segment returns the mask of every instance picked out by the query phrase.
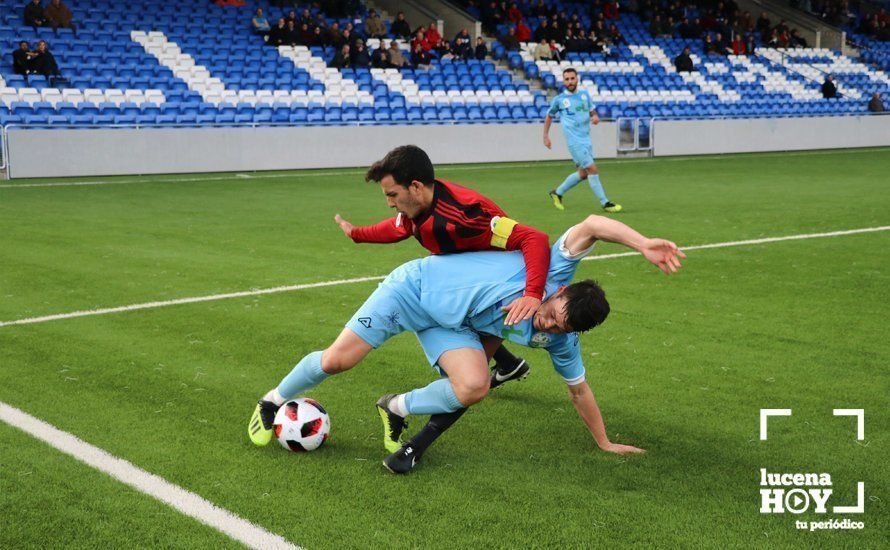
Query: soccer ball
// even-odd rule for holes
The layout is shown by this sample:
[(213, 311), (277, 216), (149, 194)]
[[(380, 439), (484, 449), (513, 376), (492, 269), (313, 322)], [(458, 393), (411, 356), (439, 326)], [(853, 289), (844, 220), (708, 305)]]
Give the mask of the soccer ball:
[(285, 449), (296, 452), (312, 451), (318, 448), (328, 439), (331, 426), (329, 417), (324, 408), (317, 401), (307, 398), (299, 398), (285, 403), (279, 408), (274, 421), (274, 432), (279, 442)]

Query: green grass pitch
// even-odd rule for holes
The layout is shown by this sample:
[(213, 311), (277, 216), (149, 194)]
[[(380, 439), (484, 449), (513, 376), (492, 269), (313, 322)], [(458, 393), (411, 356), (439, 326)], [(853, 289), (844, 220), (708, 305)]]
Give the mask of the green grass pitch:
[[(681, 274), (668, 278), (637, 257), (581, 263), (578, 276), (597, 278), (605, 287), (614, 311), (606, 324), (581, 337), (589, 378), (613, 439), (647, 448), (644, 456), (618, 457), (598, 451), (543, 352), (519, 349), (534, 367), (528, 380), (499, 389), (470, 411), (427, 455), (413, 474), (399, 478), (384, 471), (379, 421), (372, 404), (381, 394), (424, 385), (434, 379), (413, 336), (404, 334), (371, 355), (365, 363), (310, 392), (332, 414), (332, 439), (318, 452), (295, 456), (274, 445), (255, 449), (246, 438), (246, 423), (257, 398), (275, 384), (303, 354), (327, 346), (377, 283), (361, 283), (0, 328), (0, 399), (193, 492), (306, 548), (428, 547), (888, 547), (890, 528), (890, 409), (890, 340), (887, 327), (890, 298), (890, 232), (691, 251)], [(171, 175), (112, 185), (53, 187), (0, 187), (0, 321), (145, 302), (386, 273), (425, 252), (413, 241), (388, 246), (354, 245), (332, 221), (335, 212), (360, 225), (389, 215), (378, 187), (363, 182), (361, 169), (214, 177), (207, 181), (175, 182)], [(890, 225), (890, 150), (848, 151), (601, 162), (600, 169), (609, 197), (626, 208), (618, 218), (648, 235), (670, 238), (682, 246)], [(0, 422), (0, 548), (161, 546), (237, 547), (223, 535)], [(566, 196), (566, 212), (555, 211), (546, 194), (569, 173), (570, 163), (440, 167), (437, 175), (476, 188), (498, 201), (511, 216), (556, 236), (594, 210), (591, 192), (582, 185)], [(837, 504), (854, 504), (856, 481), (865, 481), (867, 499), (862, 531), (798, 531), (793, 520), (820, 520), (816, 514), (760, 515), (759, 468), (775, 472), (831, 472)], [(771, 422), (768, 442), (757, 438), (760, 408), (792, 408), (793, 417)], [(866, 441), (856, 442), (853, 419), (832, 417), (833, 408), (865, 408)], [(621, 247), (602, 245), (597, 254), (619, 252)]]

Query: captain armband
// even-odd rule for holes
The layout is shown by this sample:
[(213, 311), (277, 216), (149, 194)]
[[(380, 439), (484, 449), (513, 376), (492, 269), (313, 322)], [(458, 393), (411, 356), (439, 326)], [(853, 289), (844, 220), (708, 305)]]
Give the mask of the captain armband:
[(497, 216), (492, 219), (490, 224), (492, 232), (491, 246), (497, 248), (506, 249), (508, 240), (518, 222), (510, 218)]

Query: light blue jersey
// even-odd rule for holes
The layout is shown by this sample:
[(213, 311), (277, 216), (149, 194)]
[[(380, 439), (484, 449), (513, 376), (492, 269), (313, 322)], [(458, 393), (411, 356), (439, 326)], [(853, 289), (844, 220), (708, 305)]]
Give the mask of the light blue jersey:
[(552, 100), (548, 113), (552, 118), (558, 113), (560, 117), (562, 129), (569, 149), (585, 146), (589, 149), (591, 145), (590, 126), (590, 113), (594, 108), (589, 94), (586, 90), (576, 89), (575, 93), (562, 92)]
[[(394, 270), (357, 312), (346, 326), (375, 348), (399, 332), (410, 331), (416, 333), (430, 363), (434, 365), (445, 351), (467, 347), (481, 349), (479, 334), (491, 334), (525, 346), (546, 348), (549, 352), (555, 368), (568, 383), (575, 384), (584, 380), (584, 369), (577, 334), (552, 334), (535, 331), (530, 319), (508, 329), (502, 324), (506, 314), (501, 308), (523, 294), (525, 286), (525, 267), (521, 252), (470, 252), (452, 255), (435, 255), (409, 262)], [(571, 256), (564, 247), (565, 234), (553, 245), (544, 295), (550, 296), (561, 287), (570, 283), (580, 261), (590, 250)]]

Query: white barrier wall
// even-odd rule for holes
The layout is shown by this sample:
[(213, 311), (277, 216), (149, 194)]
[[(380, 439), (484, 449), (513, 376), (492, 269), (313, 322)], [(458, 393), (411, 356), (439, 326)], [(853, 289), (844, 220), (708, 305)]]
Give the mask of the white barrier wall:
[[(425, 149), (436, 164), (549, 160), (568, 159), (561, 129), (556, 125), (550, 130), (554, 149), (548, 150), (542, 145), (542, 123), (532, 124), (493, 124), (320, 127), (192, 128), (31, 129), (11, 127), (7, 129), (10, 178), (244, 171), (368, 166), (397, 145), (415, 144)], [(593, 135), (599, 157), (615, 157), (617, 149), (615, 123), (603, 122), (594, 128)]]
[[(331, 127), (179, 128), (30, 129), (13, 127), (7, 129), (9, 178), (246, 171), (367, 166), (395, 146), (412, 143), (425, 148), (436, 164), (552, 160), (569, 160), (560, 127), (552, 127), (553, 150), (547, 150), (541, 143), (541, 123), (521, 124), (489, 124)], [(659, 156), (890, 146), (890, 116), (852, 116), (800, 118), (690, 120), (656, 120), (654, 127), (654, 155)], [(592, 128), (597, 158), (617, 157), (617, 128), (614, 122), (604, 122)]]
[(690, 120), (656, 120), (654, 126), (654, 156), (689, 155), (842, 148), (890, 146), (890, 116), (874, 115), (827, 117)]

